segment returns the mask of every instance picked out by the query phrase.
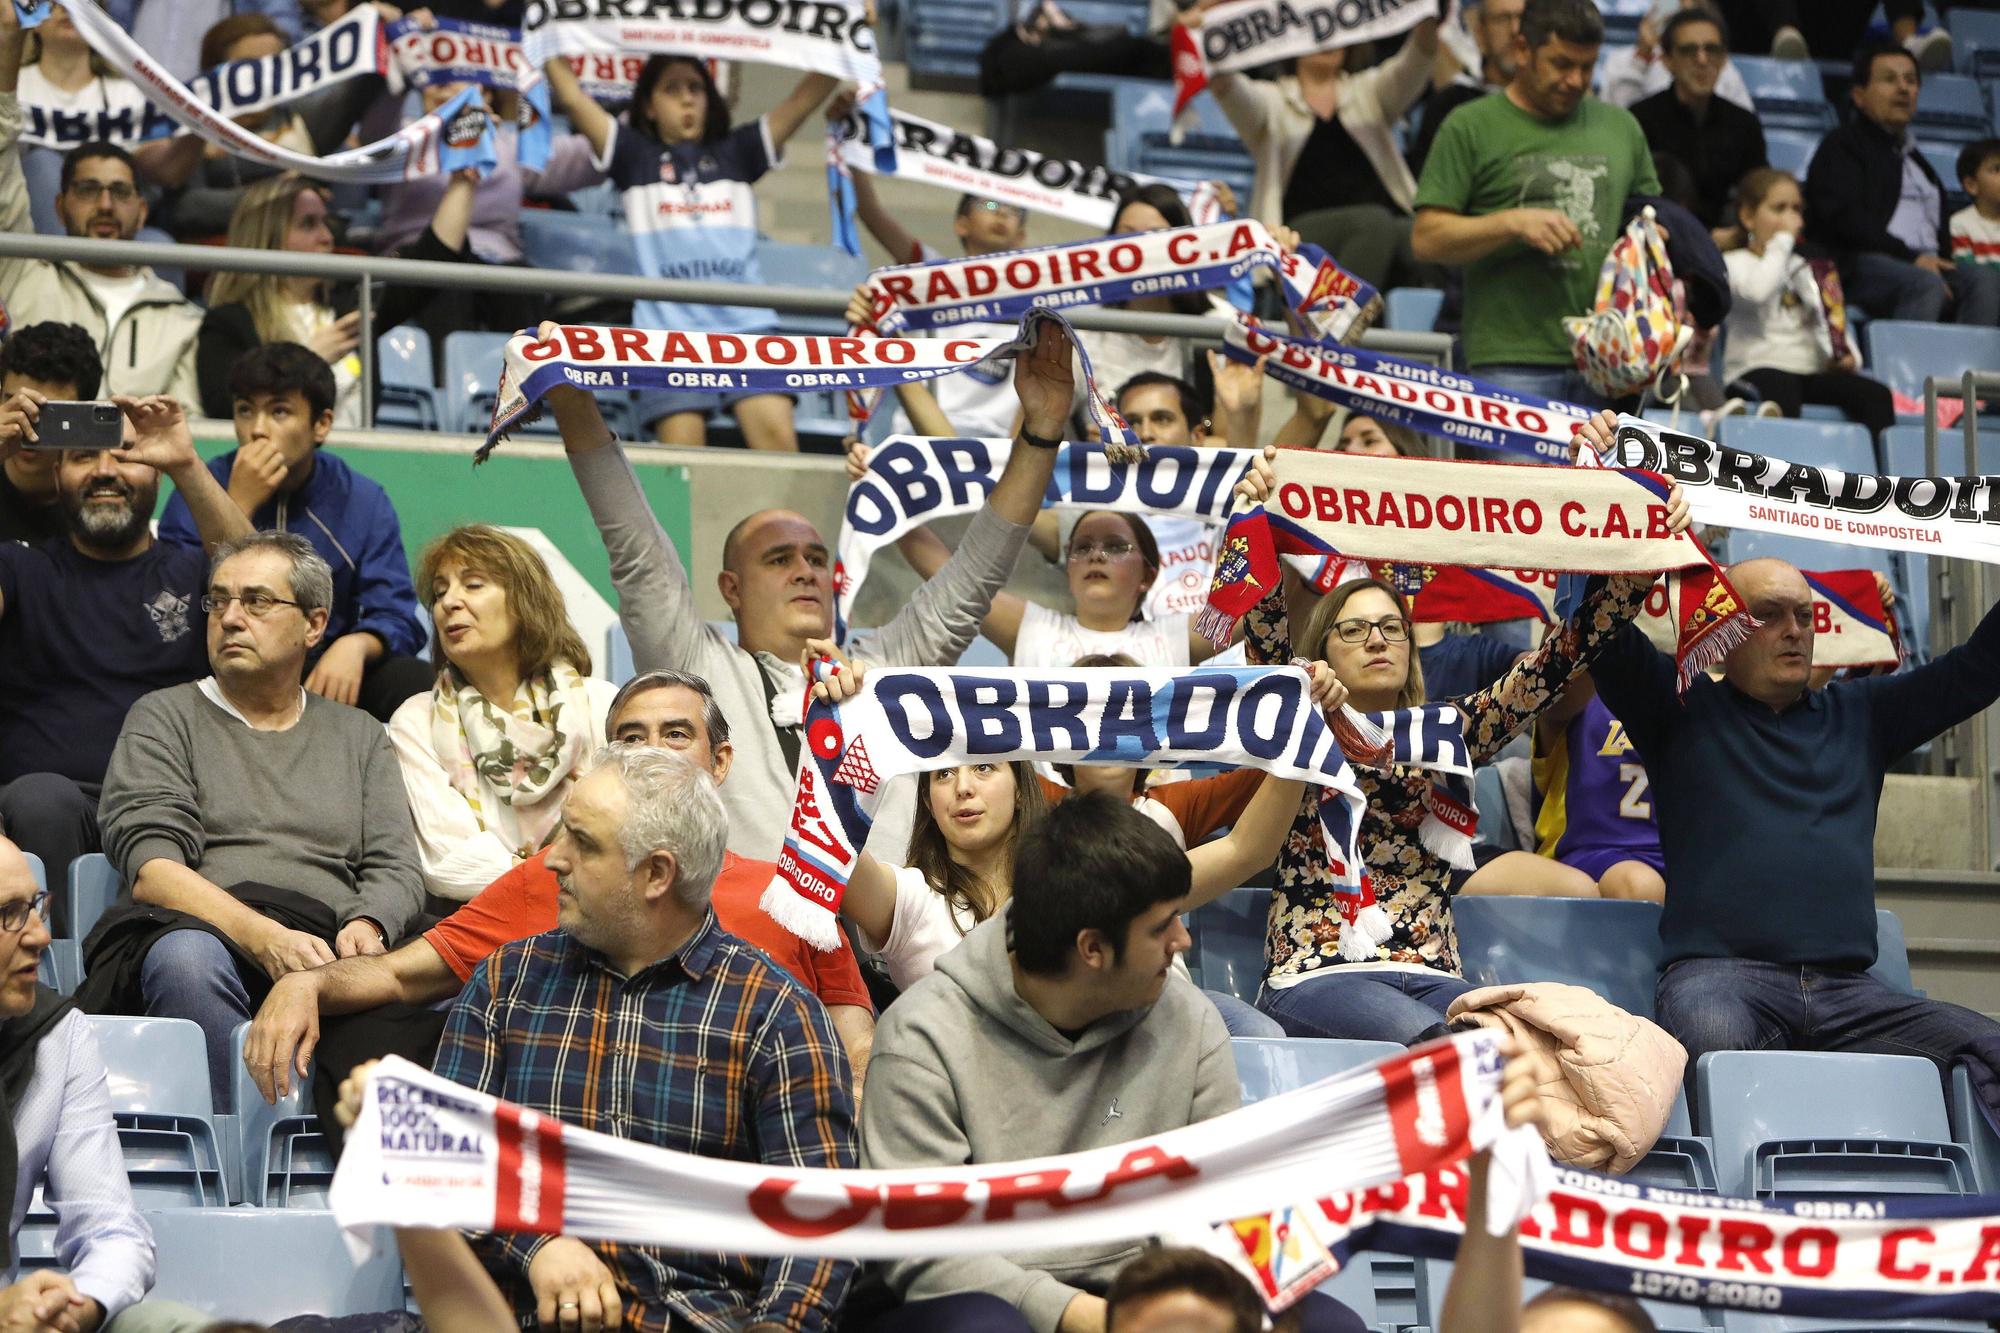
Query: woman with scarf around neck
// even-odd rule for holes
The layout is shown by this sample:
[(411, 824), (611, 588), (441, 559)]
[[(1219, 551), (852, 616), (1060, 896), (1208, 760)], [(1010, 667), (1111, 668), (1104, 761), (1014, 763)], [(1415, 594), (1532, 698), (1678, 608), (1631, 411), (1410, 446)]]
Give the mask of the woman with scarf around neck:
[[(1322, 789), (1308, 786), (1279, 857), (1266, 941), (1266, 977), (1257, 1005), (1294, 1036), (1387, 1040), (1411, 1045), (1441, 1035), (1448, 1005), (1473, 987), (1462, 979), (1450, 903), (1474, 873), (1426, 845), (1424, 831), (1439, 793), (1429, 772), (1412, 767), (1369, 768), (1353, 766), (1367, 804), (1359, 832), (1360, 853), (1377, 901), (1392, 919), (1392, 934), (1367, 961), (1344, 961), (1340, 949), (1344, 920), (1336, 903), (1318, 812)], [(1560, 697), (1567, 685), (1642, 607), (1654, 575), (1594, 577), (1578, 610), (1491, 686), (1456, 700), (1473, 764), (1485, 762)], [(1364, 714), (1425, 703), (1421, 669), (1413, 649), (1409, 609), (1401, 594), (1385, 582), (1367, 577), (1340, 584), (1297, 620), (1300, 649), (1322, 655), (1347, 689), (1350, 705)], [(1292, 635), (1284, 608), (1303, 609), (1295, 578), (1284, 602), (1269, 597), (1245, 617), (1252, 661), (1289, 661)], [(1269, 448), (1238, 485), (1239, 502), (1263, 503), (1275, 487)], [(1669, 527), (1677, 534), (1691, 526), (1687, 503), (1676, 485), (1669, 493)]]
[(468, 525), (446, 533), (428, 546), (420, 561), (416, 584), (434, 623), (432, 655), (440, 667), (434, 690), (405, 701), (389, 723), (388, 734), (399, 761), (417, 831), (420, 865), (430, 894), (458, 901), (466, 900), (549, 842), (578, 767), (606, 740), (604, 723), (616, 687), (590, 678), (591, 655), (567, 618), (562, 595), (543, 560), (521, 539), (486, 525)]

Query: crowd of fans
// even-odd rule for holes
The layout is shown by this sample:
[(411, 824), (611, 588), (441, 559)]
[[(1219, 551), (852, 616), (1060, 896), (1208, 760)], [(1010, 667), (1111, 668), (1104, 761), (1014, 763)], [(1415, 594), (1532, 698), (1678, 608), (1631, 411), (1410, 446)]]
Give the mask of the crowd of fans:
[[(1419, 623), (1402, 586), (1356, 569), (1321, 596), (1294, 575), (1221, 649), (1195, 633), (1220, 534), (1197, 520), (1044, 511), (1059, 439), (1077, 437), (1075, 348), (1051, 325), (1017, 361), (898, 392), (912, 431), (1016, 437), (999, 481), (955, 544), (922, 527), (898, 543), (922, 584), (887, 623), (836, 640), (829, 537), (787, 509), (750, 513), (714, 553), (678, 550), (594, 397), (561, 387), (546, 398), (580, 492), (607, 554), (638, 675), (607, 684), (534, 547), (490, 525), (455, 527), (409, 563), (393, 496), (325, 443), (361, 418), (360, 342), (407, 319), (442, 331), (534, 324), (523, 301), (390, 288), (364, 328), (351, 295), (313, 279), (215, 273), (200, 304), (117, 249), (149, 229), (255, 248), (329, 252), (345, 230), (331, 191), (179, 139), (139, 147), (23, 148), (23, 103), (120, 107), (137, 95), (95, 59), (61, 11), (29, 35), (0, 3), (0, 215), (12, 231), (57, 230), (107, 243), (90, 261), (0, 259), (0, 1017), (0, 1073), (17, 1145), (10, 1237), (37, 1188), (60, 1217), (59, 1263), (0, 1288), (0, 1325), (78, 1333), (208, 1327), (196, 1312), (148, 1300), (153, 1247), (125, 1183), (86, 1011), (181, 1017), (201, 1027), (216, 1106), (227, 1106), (236, 1049), (266, 1099), (308, 1087), (335, 1142), (360, 1096), (354, 1073), (386, 1053), (576, 1125), (710, 1157), (796, 1166), (927, 1167), (1040, 1157), (1148, 1137), (1237, 1107), (1231, 1036), (1429, 1041), (1466, 995), (1452, 911), (1460, 894), (1556, 894), (1663, 902), (1658, 1021), (1689, 1055), (1736, 1049), (1900, 1050), (1938, 1062), (1993, 1061), (2000, 1025), (1874, 980), (1873, 829), (1885, 772), (1915, 748), (2000, 698), (2000, 620), (1926, 664), (1828, 683), (1814, 672), (1812, 590), (1789, 564), (1746, 560), (1731, 575), (1761, 627), (1681, 695), (1672, 662), (1635, 625), (1651, 576), (1591, 578), (1542, 634)], [(1325, 50), (1272, 78), (1221, 75), (1211, 87), (1257, 166), (1245, 209), (1288, 244), (1315, 241), (1374, 284), (1451, 284), (1466, 365), (1492, 384), (1601, 409), (1560, 321), (1592, 308), (1601, 260), (1637, 206), (1669, 205), (1676, 264), (1706, 273), (1727, 312), (1714, 380), (1740, 406), (1828, 403), (1878, 432), (1895, 420), (1889, 390), (1863, 373), (1845, 313), (2000, 324), (2000, 139), (1963, 150), (1960, 213), (1906, 132), (1939, 38), (1897, 4), (1879, 41), (1841, 3), (1656, 6), (1636, 47), (1604, 59), (1604, 22), (1590, 0), (1480, 0), (1453, 34), (1426, 18), (1391, 51)], [(880, 666), (953, 666), (981, 633), (1021, 668), (1310, 662), (1315, 703), (1372, 711), (1454, 700), (1475, 762), (1530, 761), (1536, 853), (1487, 849), (1461, 869), (1422, 834), (1434, 789), (1417, 770), (1361, 768), (1361, 853), (1392, 930), (1369, 958), (1349, 960), (1315, 785), (1244, 771), (1200, 778), (1094, 765), (968, 764), (894, 783), (840, 905), (851, 949), (816, 951), (759, 906), (791, 816), (807, 692), (846, 699)], [(516, 1311), (554, 1329), (1253, 1330), (1263, 1315), (1235, 1271), (1203, 1255), (1135, 1245), (887, 1263), (687, 1253), (558, 1237), (403, 1235), (414, 1292), (438, 1329), (490, 1328)], [(518, 264), (521, 201), (611, 181), (647, 272), (755, 283), (756, 183), (837, 87), (809, 74), (768, 113), (740, 121), (703, 62), (654, 57), (622, 116), (594, 103), (561, 60), (547, 72), (570, 132), (529, 172), (503, 115), (498, 166), (390, 188), (380, 251), (452, 262)], [(1393, 456), (1444, 450), (1393, 424), (1306, 397), (1267, 430), (1262, 373), (1175, 338), (1083, 333), (1092, 366), (1146, 444), (1262, 449), (1238, 493), (1267, 497), (1277, 446)], [(1774, 168), (1729, 56), (1749, 42), (1782, 55), (1854, 53), (1850, 112), (1800, 180)], [(1651, 1327), (1637, 1305), (1557, 1290), (1519, 1311), (1519, 1251), (1475, 1240), (1460, 1254), (1447, 1328)], [(1255, 1002), (1188, 982), (1184, 916), (1276, 867)], [(125, 890), (88, 936), (75, 1005), (34, 982), (56, 921), (19, 851), (53, 871), (102, 852)], [(751, 448), (797, 448), (789, 396), (659, 393), (639, 403), (649, 437), (688, 446), (727, 408)], [(383, 89), (367, 78), (246, 126), (299, 152), (326, 152), (377, 115)], [(200, 42), (201, 65), (283, 50), (304, 17), (272, 7), (220, 18)], [(99, 450), (38, 448), (51, 402), (117, 402), (123, 443)], [(1025, 246), (1029, 219), (1009, 203), (966, 196), (953, 227), (965, 255)], [(773, 329), (770, 310), (641, 302), (640, 327)], [(857, 217), (896, 263), (941, 256), (857, 178)], [(1121, 194), (1111, 233), (1186, 225), (1187, 202), (1157, 183)], [(1068, 604), (1046, 606), (1004, 590), (1025, 547), (1067, 572)], [(1317, 1293), (1286, 1316), (1299, 1329), (1359, 1328), (1352, 1311)], [(203, 464), (190, 420), (232, 421), (237, 448)], [(729, 634), (700, 616), (695, 580), (712, 577), (734, 623)], [(1509, 1116), (1534, 1120), (1533, 1081), (1516, 1062)], [(1130, 308), (1202, 313), (1207, 296), (1139, 297)], [(1613, 417), (1600, 412), (1576, 447), (1608, 449)]]

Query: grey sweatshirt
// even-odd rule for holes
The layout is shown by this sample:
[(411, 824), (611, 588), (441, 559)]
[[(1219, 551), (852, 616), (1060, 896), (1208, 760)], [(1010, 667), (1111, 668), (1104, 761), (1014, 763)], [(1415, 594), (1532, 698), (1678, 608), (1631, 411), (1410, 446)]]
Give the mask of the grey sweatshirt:
[(309, 694), (299, 722), (283, 732), (257, 731), (208, 700), (196, 682), (149, 693), (128, 714), (108, 767), (99, 810), (104, 850), (129, 883), (146, 863), (159, 857), (189, 867), (224, 888), (253, 881), (302, 893), (332, 906), (340, 925), (363, 916), (378, 922), (393, 945), (421, 910), (425, 890), (415, 855), (415, 834), (398, 765), (381, 725), (365, 713)]
[[(706, 679), (730, 725), (735, 760), (720, 791), (730, 821), (729, 850), (747, 858), (775, 861), (790, 823), (797, 774), (786, 764), (772, 724), (762, 672), (780, 699), (794, 699), (801, 688), (798, 666), (767, 653), (751, 654), (725, 638), (701, 617), (686, 568), (646, 501), (631, 464), (619, 447), (614, 445), (568, 456), (609, 556), (611, 576), (637, 671), (674, 668)], [(885, 627), (854, 632), (846, 645), (850, 655), (884, 666), (935, 667), (952, 665), (972, 642), (997, 592), (1005, 585), (1031, 529), (999, 518), (988, 505), (974, 517), (950, 560)], [(877, 812), (876, 831), (899, 840), (887, 857), (898, 862), (911, 827), (913, 783), (901, 782)]]
[[(1089, 1026), (1073, 1044), (1015, 992), (1003, 915), (984, 922), (881, 1016), (860, 1116), (862, 1166), (872, 1169), (998, 1163), (1101, 1148), (1187, 1126), (1238, 1109), (1241, 1097), (1229, 1040), (1219, 1014), (1187, 980), (1173, 974), (1153, 1007), (1108, 1016)], [(905, 1301), (973, 1291), (989, 1292), (1013, 1303), (1038, 1333), (1055, 1333), (1065, 1306), (1082, 1290), (1102, 1294), (1119, 1267), (1141, 1249), (1134, 1243), (889, 1263), (883, 1275)]]

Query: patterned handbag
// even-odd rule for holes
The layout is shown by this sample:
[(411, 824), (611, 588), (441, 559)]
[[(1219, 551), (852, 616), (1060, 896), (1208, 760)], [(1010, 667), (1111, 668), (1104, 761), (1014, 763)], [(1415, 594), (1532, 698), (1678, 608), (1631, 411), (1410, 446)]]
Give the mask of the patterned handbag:
[(1563, 325), (1572, 340), (1575, 365), (1594, 389), (1610, 398), (1626, 398), (1675, 368), (1696, 331), (1686, 309), (1682, 286), (1675, 277), (1651, 206), (1634, 216), (1608, 253), (1601, 268), (1594, 310), (1588, 315), (1564, 317)]

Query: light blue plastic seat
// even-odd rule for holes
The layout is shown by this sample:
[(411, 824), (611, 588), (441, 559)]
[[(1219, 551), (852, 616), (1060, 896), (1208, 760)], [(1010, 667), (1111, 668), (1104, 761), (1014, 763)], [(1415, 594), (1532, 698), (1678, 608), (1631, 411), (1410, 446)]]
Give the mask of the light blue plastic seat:
[(1224, 992), (1254, 1004), (1264, 973), (1264, 937), (1270, 902), (1269, 888), (1237, 888), (1186, 915), (1192, 945), (1186, 957), (1193, 976), (1201, 987)]
[(1107, 163), (1115, 169), (1186, 180), (1220, 179), (1230, 184), (1242, 200), (1248, 200), (1255, 169), (1254, 162), (1213, 96), (1198, 97), (1191, 105), (1195, 121), (1178, 144), (1172, 141), (1172, 91), (1168, 84), (1126, 79), (1112, 87), (1112, 128), (1106, 132)]
[(538, 211), (529, 210), (520, 215), (523, 254), (530, 267), (600, 275), (636, 276), (643, 273), (631, 235), (618, 219), (600, 214)]
[[(764, 283), (772, 286), (817, 288), (847, 296), (868, 276), (868, 262), (831, 245), (796, 244), (759, 238), (755, 256)], [(784, 333), (838, 336), (849, 332), (846, 320), (838, 315), (820, 315), (779, 312), (777, 325)]]
[(1337, 1074), (1364, 1067), (1403, 1053), (1406, 1048), (1391, 1042), (1346, 1039), (1238, 1037), (1230, 1040), (1245, 1103), (1249, 1103), (1301, 1088)]
[(1423, 287), (1400, 287), (1390, 289), (1385, 295), (1385, 328), (1395, 331), (1432, 332), (1443, 306), (1445, 294), (1441, 289)]
[(1926, 375), (1955, 380), (1966, 370), (1989, 370), (2000, 366), (2000, 329), (1928, 322), (1876, 319), (1866, 326), (1866, 350), (1871, 373), (1894, 389), (1921, 404)]
[(205, 1041), (199, 1026), (189, 1020), (92, 1014), (91, 1019), (107, 1072), (107, 1097), (119, 1131), (121, 1150), (134, 1195), (142, 1207), (189, 1205), (208, 1208), (228, 1203), (214, 1107), (211, 1098)]
[[(510, 337), (510, 333), (460, 330), (450, 333), (446, 339), (444, 383), (442, 393), (446, 428), (455, 432), (485, 434), (491, 423), (505, 346)], [(554, 427), (551, 416), (545, 412), (537, 422), (523, 429), (530, 433), (553, 433)]]
[(121, 877), (106, 857), (99, 853), (89, 853), (72, 861), (67, 871), (66, 904), (61, 923), (51, 923), (54, 933), (84, 941), (101, 915), (117, 901), (122, 891)]
[(1878, 956), (1875, 964), (1868, 969), (1869, 974), (1893, 989), (1906, 994), (1922, 994), (1914, 987), (1902, 924), (1896, 914), (1888, 909), (1878, 908), (1876, 912)]
[(1653, 1014), (1653, 994), (1661, 956), (1659, 932), (1660, 908), (1652, 903), (1562, 898), (1462, 895), (1453, 900), (1453, 915), (1465, 980), (1479, 986), (1535, 981), (1558, 982), (1587, 987), (1624, 1010), (1650, 1019)]
[(1822, 136), (1818, 132), (1805, 130), (1769, 129), (1766, 133), (1766, 152), (1771, 166), (1789, 172), (1803, 182)]
[(968, 80), (978, 78), (980, 54), (992, 36), (1009, 22), (1010, 9), (996, 0), (910, 0), (907, 16), (907, 59), (913, 81), (945, 79)]
[(1996, 1131), (1975, 1094), (1971, 1078), (1965, 1065), (1954, 1066), (1951, 1082), (1949, 1108), (1955, 1141), (1967, 1146), (1971, 1153), (1982, 1193), (2000, 1193), (2000, 1131)]
[(1713, 1140), (1725, 1193), (1744, 1195), (1967, 1194), (1977, 1191), (1970, 1151), (1953, 1141), (1936, 1065), (1913, 1056), (1793, 1051), (1731, 1051), (1706, 1053), (1697, 1061), (1696, 1082), (1700, 1124)]
[(1775, 128), (1821, 133), (1837, 124), (1836, 112), (1826, 97), (1820, 70), (1809, 61), (1792, 61), (1746, 55), (1732, 55), (1731, 60), (1743, 77), (1766, 131)]
[(975, 636), (958, 660), (957, 666), (972, 668), (1004, 668), (1010, 665), (1007, 656), (997, 645), (982, 634)]
[(1722, 419), (1720, 442), (1750, 452), (1820, 467), (1836, 468), (1845, 472), (1873, 473), (1878, 469), (1875, 448), (1867, 429), (1857, 423), (1811, 421), (1783, 418), (1763, 418), (1738, 415)]
[(385, 1239), (365, 1264), (354, 1264), (332, 1214), (326, 1211), (245, 1209), (164, 1209), (147, 1211), (158, 1249), (158, 1275), (149, 1296), (183, 1302), (211, 1315), (267, 1323), (302, 1315), (344, 1316), (403, 1310), (405, 1300), (401, 1267), (394, 1244)]
[(1695, 1135), (1685, 1090), (1678, 1089), (1674, 1104), (1661, 1135), (1648, 1152), (1624, 1177), (1633, 1183), (1694, 1192), (1717, 1192), (1718, 1180), (1712, 1143), (1707, 1137)]
[(29, 852), (22, 852), (38, 890), (46, 891), (48, 887), (47, 874), (45, 864), (39, 855)]
[(1948, 15), (1945, 23), (1953, 39), (1954, 62), (1959, 72), (1988, 82), (2000, 72), (2000, 14), (1957, 6)]
[(301, 1080), (293, 1070), (291, 1091), (275, 1104), (265, 1102), (241, 1057), (249, 1024), (238, 1024), (232, 1035), (231, 1090), (241, 1154), (243, 1191), (246, 1201), (258, 1206), (323, 1208), (334, 1163), (309, 1099), (311, 1073)]
[(73, 994), (82, 976), (80, 942), (69, 939), (52, 939), (42, 954), (39, 965), (39, 980), (64, 995)]
[(1970, 202), (1970, 196), (1964, 191), (1957, 170), (1957, 157), (1964, 143), (1929, 139), (1917, 141), (1916, 148), (1938, 177), (1943, 191), (1943, 207), (1947, 216), (1960, 210)]
[(1507, 807), (1504, 785), (1498, 768), (1493, 765), (1483, 765), (1475, 771), (1474, 791), (1475, 807), (1478, 819), (1477, 842), (1503, 850), (1520, 850), (1519, 838)]
[(375, 406), (375, 425), (384, 428), (394, 427), (434, 431), (440, 426), (431, 337), (425, 328), (406, 323), (382, 333), (377, 340), (377, 362), (380, 384)]
[(1923, 79), (1919, 89), (1914, 117), (1910, 127), (1911, 134), (1920, 140), (1943, 141), (1963, 144), (1990, 136), (1992, 132), (1990, 112), (1978, 79), (1956, 74), (1936, 74)]
[(606, 632), (605, 671), (606, 677), (612, 684), (621, 686), (638, 674), (633, 659), (630, 642), (621, 620), (614, 620)]

